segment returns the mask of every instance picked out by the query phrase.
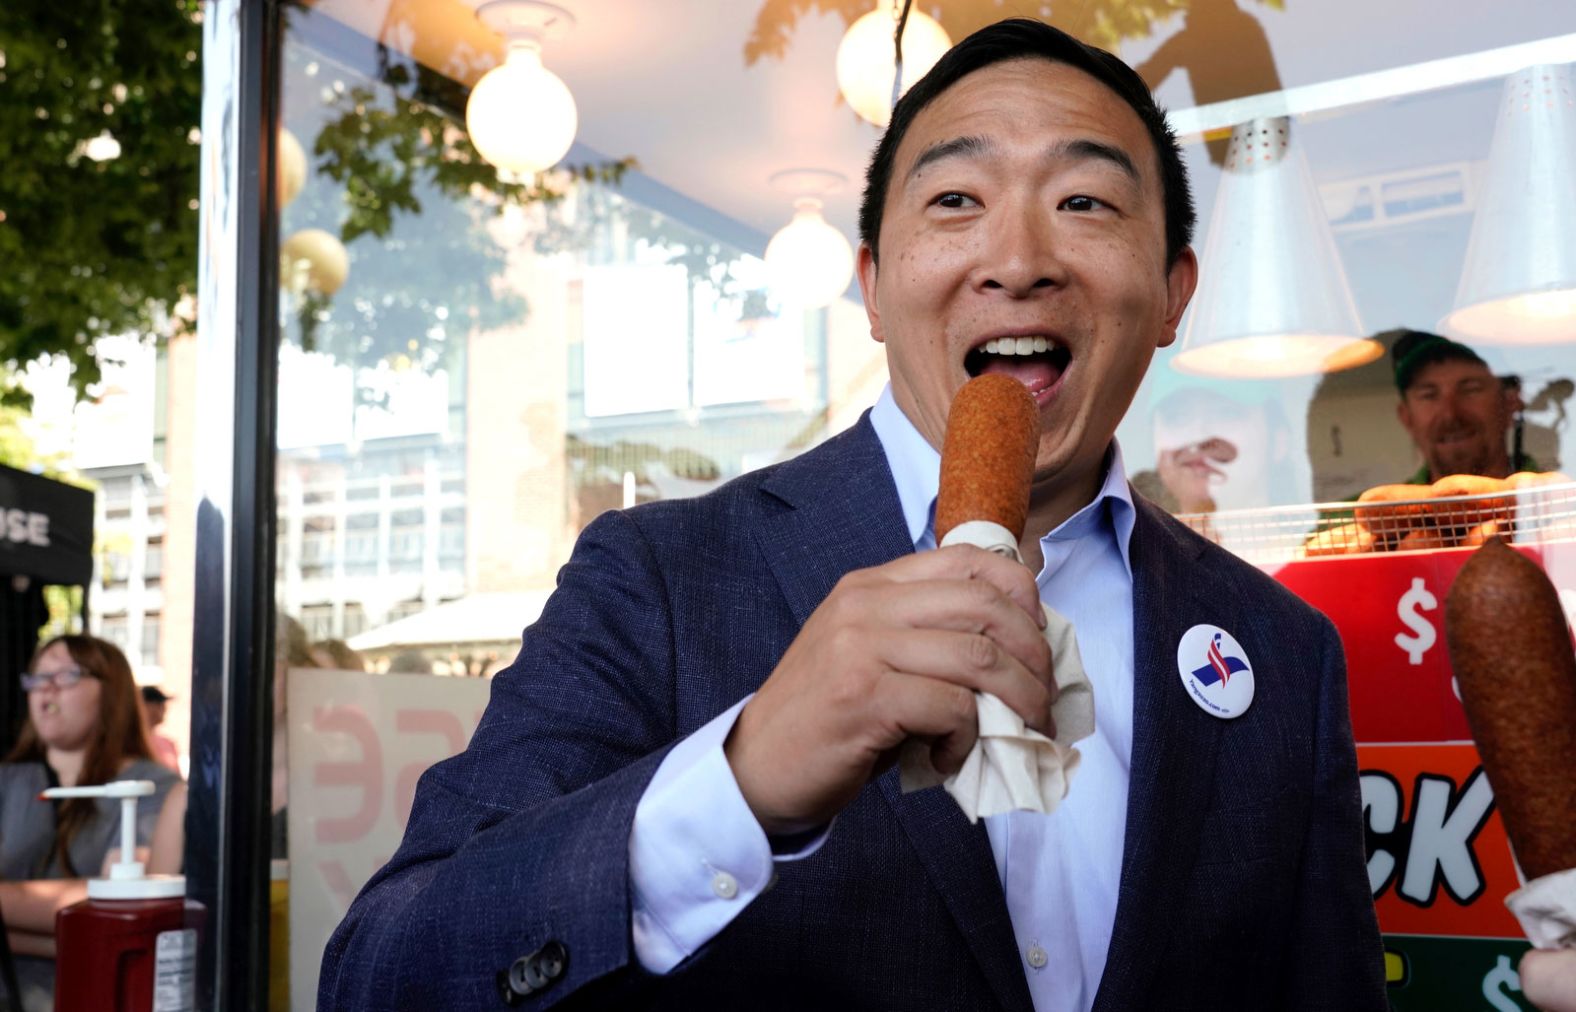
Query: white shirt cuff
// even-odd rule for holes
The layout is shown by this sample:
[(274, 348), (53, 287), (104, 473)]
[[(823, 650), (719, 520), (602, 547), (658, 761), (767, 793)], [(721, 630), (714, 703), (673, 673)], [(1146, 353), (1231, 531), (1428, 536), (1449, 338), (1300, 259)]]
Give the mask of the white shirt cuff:
[(775, 852), (740, 791), (722, 747), (740, 711), (751, 697), (746, 697), (676, 745), (664, 759), (638, 804), (629, 841), (629, 874), (632, 897), (632, 931), (635, 954), (648, 973), (667, 974), (713, 938), (775, 880), (774, 863), (808, 857), (821, 847), (830, 831), (830, 825), (791, 853)]

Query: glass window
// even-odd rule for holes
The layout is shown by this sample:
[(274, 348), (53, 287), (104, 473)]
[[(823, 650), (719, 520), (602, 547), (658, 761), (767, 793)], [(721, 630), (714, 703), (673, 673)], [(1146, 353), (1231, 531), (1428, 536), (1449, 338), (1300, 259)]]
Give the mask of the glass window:
[(162, 538), (152, 538), (147, 541), (144, 553), (143, 566), (143, 578), (145, 582), (152, 584), (160, 582), (163, 574), (164, 547)]
[[(292, 17), (284, 59), (283, 126), (310, 157), (300, 189), (281, 211), (281, 245), (298, 266), (285, 279), (279, 377), (278, 477), (280, 606), (314, 641), (340, 635), (378, 671), (433, 673), (436, 685), (506, 664), (582, 527), (604, 509), (707, 491), (733, 476), (811, 446), (831, 432), (832, 334), (858, 334), (864, 316), (854, 306), (806, 312), (778, 303), (768, 289), (760, 254), (715, 231), (689, 202), (603, 181), (562, 181), (559, 200), (532, 200), (530, 189), (441, 162), (462, 124), (463, 93), (440, 69), (371, 42), (329, 14), (308, 9)], [(849, 401), (880, 391), (879, 347), (865, 340), (835, 361), (841, 375), (863, 375)], [(290, 808), (307, 816), (330, 792)]]
[(102, 616), (100, 620), (98, 636), (116, 645), (124, 651), (130, 648), (130, 628), (127, 614), (111, 614)]
[(120, 587), (125, 585), (129, 579), (132, 567), (132, 558), (128, 551), (111, 549), (104, 552), (102, 557), (104, 578), (107, 587)]
[[(707, 493), (735, 476), (795, 456), (854, 423), (887, 383), (885, 356), (854, 299), (807, 311), (774, 295), (762, 256), (768, 234), (792, 212), (788, 198), (764, 215), (766, 176), (810, 151), (834, 151), (838, 170), (857, 181), (876, 134), (850, 120), (829, 140), (810, 138), (782, 109), (812, 107), (818, 96), (795, 94), (768, 116), (751, 88), (720, 119), (676, 114), (702, 87), (658, 114), (612, 63), (636, 57), (610, 33), (579, 35), (603, 87), (564, 166), (525, 180), (477, 161), (463, 134), (466, 91), (502, 49), (459, 5), (315, 3), (289, 12), (281, 72), (282, 276), (277, 425), (278, 608), (313, 640), (340, 639), (365, 663), (360, 677), (292, 685), (323, 705), (353, 698), (379, 721), (379, 689), (469, 705), (467, 678), (507, 665), (584, 527), (604, 511)], [(1084, 4), (1066, 25), (1133, 62), (1173, 111), (1197, 204), (1202, 286), (1170, 345), (1159, 349), (1117, 434), (1134, 486), (1239, 553), (1252, 555), (1252, 511), (1349, 498), (1370, 485), (1404, 481), (1425, 463), (1427, 433), (1400, 425), (1392, 352), (1400, 328), (1447, 331), (1486, 191), (1505, 76), (1469, 59), (1423, 72), (1433, 61), (1525, 46), (1569, 30), (1532, 0), (1437, 19), (1417, 6), (1197, 1), (1190, 5), (1131, 5), (1115, 20)], [(1475, 342), (1495, 377), (1516, 377), (1520, 393), (1496, 436), (1530, 468), (1566, 471), (1566, 404), (1576, 385), (1576, 335), (1534, 347), (1503, 331)], [(321, 944), (353, 890), (320, 878), (331, 859), (358, 885), (397, 840), (402, 815), (392, 803), (353, 840), (325, 841), (311, 820), (346, 800), (297, 768), (293, 783), (315, 785), (289, 802), (292, 893), (319, 905), (291, 916)], [(1298, 276), (1334, 278), (1304, 309), (1350, 311), (1334, 331), (1300, 320), (1253, 337), (1233, 366), (1199, 365), (1197, 352), (1234, 335), (1216, 324), (1242, 304), (1296, 300), (1229, 256), (1239, 222), (1282, 244), (1262, 262), (1309, 264)], [(1224, 110), (1262, 123), (1296, 178), (1271, 204), (1305, 211), (1296, 225), (1254, 215), (1251, 195)], [(1341, 354), (1292, 371), (1261, 341), (1309, 335), (1340, 340)], [(1332, 81), (1393, 69), (1384, 100), (1355, 103)], [(948, 14), (954, 38), (1004, 14), (1042, 14), (1041, 3)], [(719, 4), (740, 30), (698, 62), (738, 60), (756, 15)], [(323, 734), (289, 765), (338, 761), (350, 738)], [(770, 155), (734, 143), (721, 163), (709, 139), (736, 130)], [(858, 184), (828, 216), (851, 235)], [(713, 80), (689, 59), (665, 76)], [(1287, 102), (1323, 103), (1285, 121)], [(307, 719), (292, 698), (288, 720)]]
[(141, 664), (148, 667), (156, 667), (160, 665), (161, 625), (161, 615), (155, 611), (143, 615), (140, 651)]
[(309, 640), (314, 642), (335, 637), (336, 630), (334, 624), (334, 609), (332, 605), (304, 605), (300, 610), (300, 621)]

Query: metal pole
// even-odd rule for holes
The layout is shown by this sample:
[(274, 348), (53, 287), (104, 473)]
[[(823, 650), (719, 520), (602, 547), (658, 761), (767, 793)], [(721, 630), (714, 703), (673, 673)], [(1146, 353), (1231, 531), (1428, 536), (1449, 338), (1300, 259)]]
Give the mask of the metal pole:
[(198, 965), (198, 1008), (216, 1011), (266, 1009), (268, 985), (268, 890), (272, 707), (273, 456), (277, 329), (277, 233), (272, 181), (278, 104), (280, 17), (279, 0), (211, 0), (203, 6), (204, 23), (198, 317), (198, 391), (196, 563), (192, 684), (192, 757), (185, 854), (188, 895), (207, 906), (207, 927)]

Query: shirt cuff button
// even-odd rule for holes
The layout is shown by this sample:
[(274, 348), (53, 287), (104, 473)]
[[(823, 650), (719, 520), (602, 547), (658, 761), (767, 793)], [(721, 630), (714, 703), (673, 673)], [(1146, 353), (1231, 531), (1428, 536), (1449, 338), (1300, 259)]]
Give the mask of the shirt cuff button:
[(711, 880), (711, 888), (716, 896), (724, 900), (732, 900), (737, 896), (739, 887), (736, 878), (726, 871), (716, 871)]

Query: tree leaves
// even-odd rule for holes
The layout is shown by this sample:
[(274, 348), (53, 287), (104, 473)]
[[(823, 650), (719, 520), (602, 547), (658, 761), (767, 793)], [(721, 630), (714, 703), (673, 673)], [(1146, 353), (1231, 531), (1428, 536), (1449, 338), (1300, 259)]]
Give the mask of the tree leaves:
[[(103, 335), (131, 332), (151, 334), (167, 327), (167, 307), (195, 288), (199, 147), (189, 135), (199, 121), (201, 104), (201, 26), (198, 0), (82, 0), (68, 4), (38, 0), (7, 0), (0, 8), (0, 165), (0, 265), (0, 360), (15, 367), (55, 353), (67, 356), (78, 393), (100, 377), (92, 342)], [(83, 142), (107, 130), (121, 145), (120, 157), (96, 163), (81, 151)]]

